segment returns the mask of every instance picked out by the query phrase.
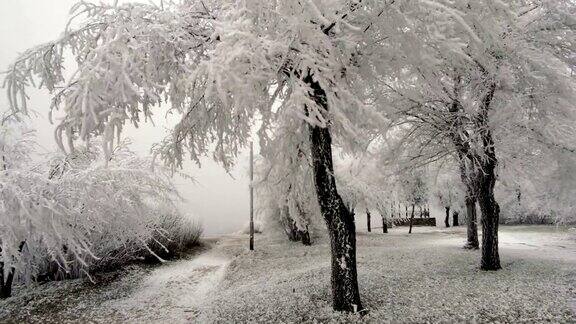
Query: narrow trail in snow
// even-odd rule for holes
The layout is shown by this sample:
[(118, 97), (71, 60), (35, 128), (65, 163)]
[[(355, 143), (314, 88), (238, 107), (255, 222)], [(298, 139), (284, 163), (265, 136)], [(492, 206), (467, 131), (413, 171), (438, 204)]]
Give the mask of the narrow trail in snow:
[(208, 299), (210, 291), (217, 288), (224, 275), (230, 260), (217, 254), (213, 248), (189, 260), (182, 260), (173, 262), (154, 270), (128, 298), (108, 301), (106, 306), (114, 310), (116, 314), (123, 318), (122, 322), (141, 323), (186, 323), (195, 320), (200, 313), (201, 307)]

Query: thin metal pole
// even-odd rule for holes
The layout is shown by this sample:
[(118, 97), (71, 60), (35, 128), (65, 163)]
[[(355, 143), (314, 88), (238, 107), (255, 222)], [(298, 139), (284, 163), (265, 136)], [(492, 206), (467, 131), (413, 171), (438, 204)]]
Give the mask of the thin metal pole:
[(254, 235), (253, 202), (253, 165), (254, 161), (253, 154), (253, 144), (251, 141), (250, 146), (250, 187), (249, 185), (250, 193), (250, 244), (249, 248), (250, 250), (254, 250)]

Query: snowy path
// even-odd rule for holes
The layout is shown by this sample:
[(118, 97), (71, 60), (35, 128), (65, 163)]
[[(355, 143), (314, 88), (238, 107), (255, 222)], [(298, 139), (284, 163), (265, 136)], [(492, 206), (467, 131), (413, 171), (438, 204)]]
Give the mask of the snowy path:
[(102, 305), (113, 309), (124, 321), (136, 323), (184, 323), (192, 321), (199, 315), (202, 305), (208, 301), (210, 291), (216, 288), (224, 276), (226, 268), (230, 261), (226, 258), (216, 255), (214, 251), (210, 250), (190, 260), (177, 261), (157, 269), (150, 274), (130, 297), (119, 300), (112, 300)]

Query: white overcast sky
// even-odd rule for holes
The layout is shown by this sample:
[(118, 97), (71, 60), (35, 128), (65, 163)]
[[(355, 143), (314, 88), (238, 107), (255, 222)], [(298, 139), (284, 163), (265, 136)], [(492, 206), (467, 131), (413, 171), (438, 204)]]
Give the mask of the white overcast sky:
[[(204, 160), (201, 170), (191, 163), (185, 165), (185, 171), (194, 177), (198, 183), (194, 184), (179, 178), (175, 179), (179, 189), (186, 200), (184, 210), (202, 220), (206, 234), (225, 233), (236, 231), (247, 222), (249, 213), (247, 166), (247, 154), (244, 154), (232, 174), (234, 178), (227, 174), (217, 165), (209, 159)], [(4, 71), (19, 53), (31, 47), (56, 38), (61, 34), (67, 21), (69, 9), (77, 0), (0, 0), (0, 70)], [(47, 118), (50, 96), (46, 91), (30, 91), (32, 109), (38, 113), (32, 124), (37, 130), (37, 141), (45, 152), (57, 150), (53, 135), (54, 126), (49, 123)], [(135, 145), (131, 148), (141, 154), (147, 154), (151, 145), (163, 137), (167, 128), (161, 122), (162, 111), (158, 111), (155, 121), (156, 127), (149, 125), (136, 129), (131, 128), (125, 132), (125, 136), (131, 138)], [(7, 102), (4, 90), (0, 92), (0, 110), (7, 110)], [(112, 0), (102, 0), (102, 2), (112, 2)]]

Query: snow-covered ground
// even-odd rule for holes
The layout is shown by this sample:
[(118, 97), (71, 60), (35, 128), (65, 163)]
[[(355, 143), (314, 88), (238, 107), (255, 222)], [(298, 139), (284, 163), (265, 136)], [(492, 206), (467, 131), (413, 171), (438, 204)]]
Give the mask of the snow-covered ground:
[(416, 227), (413, 235), (407, 235), (407, 228), (393, 228), (389, 234), (374, 233), (358, 233), (358, 258), (359, 280), (364, 306), (370, 311), (364, 317), (334, 313), (330, 305), (330, 285), (329, 248), (326, 239), (319, 239), (311, 247), (258, 235), (254, 252), (247, 251), (247, 237), (240, 235), (223, 236), (212, 247), (186, 259), (172, 262), (154, 268), (138, 266), (101, 276), (97, 285), (77, 280), (50, 284), (17, 291), (15, 298), (0, 303), (0, 322), (66, 322), (83, 321), (115, 323), (120, 322), (180, 323), (185, 322), (241, 322), (358, 321), (381, 322), (393, 321), (432, 322), (445, 321), (449, 322), (494, 321), (506, 322), (533, 321), (576, 322), (576, 240), (566, 229), (547, 226), (507, 226), (500, 229), (502, 271), (484, 273), (478, 269), (480, 251), (462, 250), (465, 234), (465, 227), (445, 229)]
[(223, 283), (203, 315), (207, 322), (257, 321), (268, 322), (332, 321), (341, 322), (359, 321), (378, 322), (473, 322), (498, 321), (502, 322), (539, 321), (565, 322), (576, 321), (576, 309), (573, 302), (576, 295), (576, 242), (565, 229), (542, 226), (528, 227), (501, 227), (501, 255), (503, 270), (496, 272), (485, 272), (478, 270), (480, 251), (470, 251), (462, 249), (465, 239), (465, 227), (445, 229), (417, 227), (412, 235), (407, 234), (407, 228), (394, 228), (389, 234), (373, 233), (358, 233), (358, 260), (359, 282), (363, 304), (370, 312), (363, 317), (335, 313), (331, 310), (329, 248), (325, 239), (309, 247), (283, 240), (259, 239), (256, 243), (256, 251), (252, 253), (231, 244), (225, 247), (233, 259)]

